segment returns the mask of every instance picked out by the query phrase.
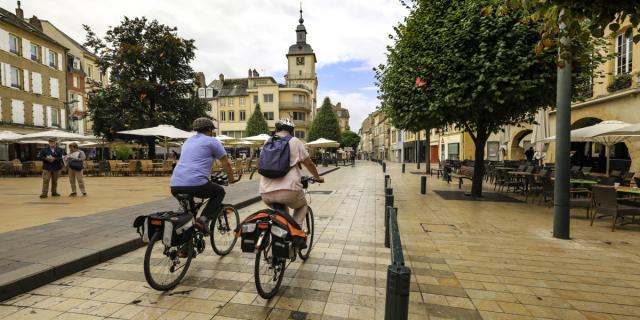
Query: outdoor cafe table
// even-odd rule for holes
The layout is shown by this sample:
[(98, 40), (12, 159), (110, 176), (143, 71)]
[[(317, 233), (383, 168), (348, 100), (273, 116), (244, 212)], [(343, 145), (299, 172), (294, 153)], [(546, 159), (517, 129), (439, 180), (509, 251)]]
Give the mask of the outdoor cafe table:
[(634, 194), (640, 194), (640, 189), (636, 188), (623, 186), (620, 186), (615, 188), (617, 192), (620, 192)]
[[(582, 179), (570, 179), (570, 184), (576, 184), (589, 185), (593, 185), (598, 184), (598, 181), (594, 180)], [(555, 181), (555, 177), (550, 178)]]

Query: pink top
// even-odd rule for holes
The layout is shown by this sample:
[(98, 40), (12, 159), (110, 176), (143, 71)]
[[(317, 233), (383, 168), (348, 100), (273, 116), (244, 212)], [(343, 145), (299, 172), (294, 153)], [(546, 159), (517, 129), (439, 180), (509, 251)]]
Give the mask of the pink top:
[[(290, 156), (290, 166), (292, 167), (286, 176), (274, 179), (263, 177), (261, 177), (259, 191), (261, 194), (280, 190), (293, 190), (295, 191), (302, 190), (302, 186), (300, 182), (301, 172), (298, 164), (304, 161), (309, 155), (302, 141), (293, 136), (289, 142)], [(287, 131), (283, 131), (276, 134), (282, 137), (289, 135)]]

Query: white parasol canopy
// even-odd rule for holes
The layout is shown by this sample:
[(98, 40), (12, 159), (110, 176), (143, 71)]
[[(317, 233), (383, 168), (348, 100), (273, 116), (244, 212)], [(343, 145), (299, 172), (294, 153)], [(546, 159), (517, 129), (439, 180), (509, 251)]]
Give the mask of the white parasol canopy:
[(225, 142), (235, 140), (237, 139), (226, 135), (219, 135), (214, 137), (221, 142)]
[(36, 132), (24, 135), (17, 140), (21, 141), (30, 140), (36, 140), (54, 138), (60, 141), (94, 141), (98, 139), (94, 136), (87, 136), (71, 132), (64, 131), (60, 130), (50, 130), (46, 131)]
[(243, 138), (243, 140), (252, 141), (260, 141), (264, 142), (268, 140), (271, 136), (267, 134), (259, 134), (259, 135), (247, 137)]
[[(609, 173), (610, 163), (609, 151), (611, 146), (624, 141), (628, 138), (628, 136), (618, 135), (606, 135), (606, 134), (629, 126), (629, 124), (621, 121), (613, 120), (606, 120), (592, 126), (572, 130), (570, 133), (570, 138), (572, 142), (596, 142), (604, 145), (607, 157), (606, 172)], [(555, 141), (555, 135), (543, 140), (546, 141)]]
[(0, 142), (12, 142), (16, 140), (21, 138), (24, 135), (9, 131), (0, 131)]
[(640, 123), (629, 125), (621, 128), (610, 131), (606, 133), (601, 134), (596, 138), (607, 137), (636, 137), (640, 136)]
[[(140, 129), (121, 131), (117, 133), (122, 134), (145, 136), (153, 136), (160, 137), (164, 139), (165, 150), (168, 150), (168, 139), (187, 139), (195, 134), (195, 132), (189, 132), (176, 128), (171, 125), (157, 125), (159, 126)], [(167, 154), (165, 151), (164, 155), (166, 160)]]
[(320, 138), (316, 140), (308, 143), (306, 143), (306, 146), (313, 148), (326, 148), (339, 147), (339, 143), (335, 141), (323, 138)]

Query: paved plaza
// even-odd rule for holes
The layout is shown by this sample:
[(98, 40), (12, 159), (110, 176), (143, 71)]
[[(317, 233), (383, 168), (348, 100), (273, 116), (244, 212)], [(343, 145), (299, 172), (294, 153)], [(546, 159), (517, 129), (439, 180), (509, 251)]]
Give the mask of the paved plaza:
[[(640, 271), (636, 271), (640, 229), (629, 226), (610, 232), (610, 220), (597, 221), (591, 228), (582, 211), (576, 211), (572, 220), (572, 241), (557, 240), (551, 237), (552, 209), (544, 206), (513, 202), (443, 200), (434, 190), (457, 191), (457, 186), (430, 178), (427, 196), (419, 194), (419, 175), (401, 172), (398, 164), (388, 164), (388, 172), (391, 176), (406, 261), (412, 272), (409, 319), (636, 319), (640, 317)], [(240, 253), (238, 245), (228, 257), (218, 257), (209, 249), (195, 259), (181, 286), (164, 294), (148, 288), (142, 272), (142, 248), (0, 303), (0, 317), (4, 319), (383, 319), (387, 266), (390, 262), (388, 249), (384, 247), (383, 196), (383, 174), (380, 166), (371, 162), (359, 162), (355, 168), (347, 167), (326, 176), (327, 184), (311, 186), (311, 191), (331, 191), (331, 194), (312, 194), (312, 204), (316, 217), (317, 242), (308, 261), (289, 265), (281, 293), (267, 302), (257, 295), (253, 279), (253, 255)], [(241, 216), (245, 216), (263, 206), (258, 203), (241, 210)], [(462, 189), (470, 189), (468, 182)]]

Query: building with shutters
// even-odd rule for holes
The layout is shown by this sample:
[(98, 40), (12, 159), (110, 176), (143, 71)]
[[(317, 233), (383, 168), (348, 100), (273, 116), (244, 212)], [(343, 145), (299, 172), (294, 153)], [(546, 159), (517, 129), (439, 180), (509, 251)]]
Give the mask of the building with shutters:
[(66, 56), (67, 64), (66, 75), (68, 110), (68, 129), (81, 134), (92, 134), (91, 123), (87, 116), (87, 101), (88, 93), (99, 86), (106, 86), (108, 83), (108, 77), (102, 73), (97, 64), (98, 57), (93, 53), (59, 29), (49, 21), (45, 20), (37, 21), (37, 18), (33, 18), (31, 22), (48, 36), (69, 49)]
[(249, 69), (246, 78), (225, 78), (223, 74), (203, 88), (199, 88), (198, 93), (201, 98), (208, 99), (211, 106), (211, 115), (218, 123), (218, 133), (238, 138), (243, 137), (247, 122), (258, 104), (266, 119), (270, 130), (274, 130), (276, 121), (285, 117), (293, 120), (296, 126), (294, 135), (301, 139), (306, 139), (311, 122), (316, 112), (318, 79), (316, 73), (316, 56), (312, 48), (306, 41), (307, 34), (301, 9), (299, 23), (296, 29), (296, 43), (290, 46), (287, 54), (288, 72), (285, 76), (285, 84), (278, 83), (272, 76), (262, 76), (254, 69)]
[[(31, 23), (37, 20), (35, 16), (25, 21), (22, 9), (18, 7), (15, 14), (0, 7), (0, 131), (8, 130), (20, 133), (27, 133), (54, 128), (67, 129), (66, 91), (66, 61), (67, 49), (61, 44), (48, 36)], [(34, 145), (23, 145), (13, 144), (9, 146), (0, 144), (0, 159), (12, 159), (16, 157), (23, 159), (33, 159), (36, 150)]]
[(342, 131), (346, 130), (350, 130), (349, 122), (350, 118), (349, 110), (343, 107), (342, 106), (341, 102), (339, 102), (332, 106), (332, 109), (338, 118), (340, 129)]

